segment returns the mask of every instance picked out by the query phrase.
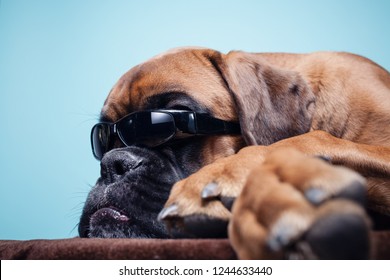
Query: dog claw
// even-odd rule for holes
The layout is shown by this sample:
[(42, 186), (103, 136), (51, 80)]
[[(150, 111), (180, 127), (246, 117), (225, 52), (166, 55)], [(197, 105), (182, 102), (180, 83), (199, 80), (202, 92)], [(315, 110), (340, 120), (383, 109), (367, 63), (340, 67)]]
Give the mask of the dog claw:
[(312, 203), (315, 205), (319, 205), (320, 204), (327, 198), (327, 193), (323, 190), (316, 188), (310, 188), (312, 189), (308, 189), (305, 193), (306, 198)]
[(164, 220), (168, 218), (173, 218), (178, 216), (179, 215), (178, 206), (175, 204), (173, 204), (167, 207), (162, 209), (160, 213), (158, 215), (157, 219), (160, 221)]
[(332, 158), (329, 156), (321, 155), (317, 155), (316, 158), (318, 158), (328, 163), (332, 163)]
[(221, 199), (220, 199), (222, 204), (227, 210), (231, 211), (233, 204), (236, 198), (234, 197), (221, 197)]
[(201, 198), (204, 199), (210, 199), (218, 197), (220, 194), (220, 188), (219, 188), (217, 183), (213, 182), (212, 182), (208, 184), (207, 184), (204, 188), (201, 193)]

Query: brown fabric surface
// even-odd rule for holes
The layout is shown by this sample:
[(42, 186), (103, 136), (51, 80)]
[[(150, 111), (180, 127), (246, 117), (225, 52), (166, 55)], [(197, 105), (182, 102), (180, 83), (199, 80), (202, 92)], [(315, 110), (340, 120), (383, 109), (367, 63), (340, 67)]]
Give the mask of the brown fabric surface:
[[(125, 259), (235, 259), (236, 256), (227, 239), (186, 239), (170, 240), (148, 239), (90, 239), (73, 238), (69, 239), (47, 240), (30, 240), (26, 241), (4, 240), (0, 241), (0, 259), (59, 259), (76, 260), (87, 259), (91, 260), (98, 259), (112, 259), (116, 260)], [(372, 232), (373, 252), (373, 259), (390, 259), (390, 231)]]
[(373, 255), (373, 259), (377, 259), (390, 260), (390, 231), (377, 231), (372, 234), (372, 239)]
[(88, 259), (92, 260), (99, 259), (205, 259), (235, 259), (235, 254), (229, 244), (228, 240), (218, 239), (183, 239), (173, 240), (145, 239), (90, 239), (73, 238), (69, 239), (49, 240), (36, 240), (22, 241), (6, 240), (0, 241), (0, 259)]

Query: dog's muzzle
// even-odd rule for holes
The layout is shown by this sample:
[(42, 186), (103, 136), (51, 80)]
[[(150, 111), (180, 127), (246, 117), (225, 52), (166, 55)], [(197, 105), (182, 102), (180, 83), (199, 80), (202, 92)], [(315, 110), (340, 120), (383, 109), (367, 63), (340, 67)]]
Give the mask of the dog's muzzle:
[(134, 146), (112, 150), (105, 154), (101, 162), (101, 176), (89, 194), (83, 210), (79, 226), (79, 237), (125, 238), (134, 237), (157, 238), (165, 238), (170, 236), (163, 223), (157, 221), (157, 216), (168, 197), (172, 185), (182, 178), (175, 163), (168, 157), (154, 150)]

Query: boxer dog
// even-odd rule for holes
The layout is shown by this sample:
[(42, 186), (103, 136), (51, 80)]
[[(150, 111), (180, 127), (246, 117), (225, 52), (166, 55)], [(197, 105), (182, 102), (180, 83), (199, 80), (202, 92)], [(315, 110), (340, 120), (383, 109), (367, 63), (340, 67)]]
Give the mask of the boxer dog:
[(370, 230), (389, 223), (390, 207), (390, 75), (386, 70), (364, 57), (347, 53), (323, 52), (308, 54), (230, 52), (226, 54), (204, 48), (181, 48), (169, 51), (133, 68), (122, 76), (110, 92), (101, 112), (100, 121), (92, 128), (91, 139), (94, 156), (101, 162), (101, 175), (87, 197), (79, 225), (79, 236), (110, 238), (228, 237), (239, 258), (247, 259), (264, 258), (331, 258), (335, 259), (366, 258), (370, 255)]

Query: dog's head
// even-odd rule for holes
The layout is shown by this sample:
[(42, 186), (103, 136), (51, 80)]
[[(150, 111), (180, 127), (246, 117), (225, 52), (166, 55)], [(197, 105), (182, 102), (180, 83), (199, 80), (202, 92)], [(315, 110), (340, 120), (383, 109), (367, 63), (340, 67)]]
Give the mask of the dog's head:
[[(243, 146), (256, 144), (267, 145), (284, 138), (303, 133), (309, 129), (313, 109), (314, 97), (301, 77), (294, 72), (276, 69), (258, 55), (239, 52), (232, 52), (227, 55), (208, 49), (185, 49), (173, 50), (135, 67), (121, 77), (108, 96), (101, 113), (101, 122), (112, 124), (134, 112), (157, 110), (179, 110), (207, 116), (231, 123), (239, 123), (241, 127), (241, 134), (231, 133), (204, 133), (189, 137), (174, 137), (160, 145), (150, 147), (142, 142), (126, 145), (124, 139), (117, 132), (119, 126), (108, 125), (108, 133), (113, 134), (108, 151), (101, 157), (101, 176), (88, 195), (79, 226), (80, 237), (147, 237), (164, 238), (170, 236), (163, 224), (157, 221), (157, 216), (167, 199), (173, 184), (219, 158), (234, 154)], [(123, 125), (122, 130), (130, 126)]]

